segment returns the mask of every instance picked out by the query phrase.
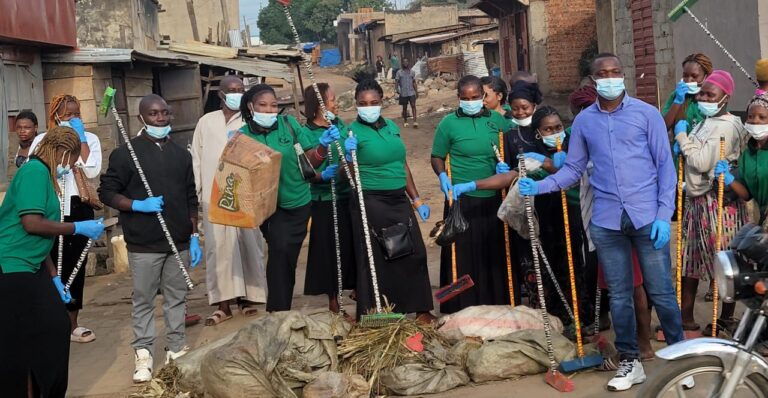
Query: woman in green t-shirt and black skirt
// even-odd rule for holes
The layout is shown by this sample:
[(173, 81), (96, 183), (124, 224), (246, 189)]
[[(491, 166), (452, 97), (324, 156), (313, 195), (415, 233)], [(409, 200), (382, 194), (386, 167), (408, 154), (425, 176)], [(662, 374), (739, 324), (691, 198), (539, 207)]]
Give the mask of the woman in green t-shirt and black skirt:
[[(374, 80), (366, 80), (357, 85), (355, 92), (358, 117), (348, 128), (355, 134), (345, 141), (346, 151), (356, 150), (360, 177), (371, 236), (374, 261), (381, 295), (385, 297), (397, 313), (417, 313), (417, 319), (427, 323), (436, 320), (430, 312), (433, 308), (432, 297), (427, 265), (426, 250), (414, 211), (417, 211), (422, 221), (426, 221), (430, 213), (429, 207), (421, 201), (406, 160), (406, 148), (400, 136), (400, 131), (394, 122), (381, 116), (383, 93), (381, 86)], [(358, 200), (350, 204), (353, 216), (353, 231), (357, 263), (357, 318), (375, 308), (375, 302)], [(387, 260), (381, 246), (373, 234), (381, 235), (382, 229), (392, 227), (398, 224), (408, 226), (412, 253), (392, 260)]]
[[(64, 285), (49, 255), (56, 237), (62, 235), (79, 235), (98, 240), (104, 229), (102, 221), (91, 220), (72, 223), (59, 223), (61, 214), (57, 179), (61, 178), (71, 170), (79, 156), (81, 146), (77, 133), (69, 127), (54, 127), (48, 132), (26, 164), (20, 168), (10, 185), (0, 209), (0, 312), (5, 317), (0, 329), (0, 390), (3, 396), (14, 397), (64, 397), (67, 389), (70, 334), (70, 320), (64, 304), (71, 302), (71, 296), (64, 289)], [(66, 281), (70, 275), (63, 275)]]
[[(337, 224), (338, 228), (342, 275), (342, 289), (354, 289), (356, 271), (353, 245), (349, 203), (350, 186), (346, 178), (341, 179), (339, 155), (332, 146), (327, 159), (318, 167), (316, 176), (312, 179), (310, 188), (311, 198), (311, 225), (304, 291), (304, 295), (329, 295), (329, 310), (339, 313), (336, 244), (334, 233), (331, 183), (331, 179), (335, 178)], [(327, 83), (319, 83), (317, 85), (328, 112), (324, 117), (313, 86), (307, 87), (304, 93), (306, 124), (303, 128), (305, 134), (311, 137), (314, 143), (318, 143), (321, 136), (332, 125), (343, 131), (347, 130), (345, 124), (336, 114), (335, 94)], [(339, 140), (343, 146), (344, 136)]]
[(269, 85), (259, 84), (246, 91), (241, 101), (241, 112), (246, 125), (239, 131), (282, 154), (278, 189), (277, 210), (260, 227), (268, 246), (267, 281), (268, 287), (267, 304), (266, 308), (269, 312), (290, 310), (295, 282), (295, 271), (301, 247), (307, 232), (307, 226), (310, 215), (310, 187), (300, 167), (294, 145), (298, 144), (303, 150), (312, 167), (318, 167), (326, 158), (328, 145), (335, 139), (339, 139), (339, 130), (334, 126), (329, 128), (315, 141), (302, 128), (300, 124), (291, 116), (278, 116), (278, 102), (274, 91)]

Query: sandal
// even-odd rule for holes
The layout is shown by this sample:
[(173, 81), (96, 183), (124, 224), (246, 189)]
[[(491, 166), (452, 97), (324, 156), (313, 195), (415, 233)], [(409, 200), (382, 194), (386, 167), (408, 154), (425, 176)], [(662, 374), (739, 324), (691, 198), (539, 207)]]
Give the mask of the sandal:
[(241, 305), (240, 307), (240, 311), (242, 315), (248, 317), (256, 315), (258, 313), (258, 309), (255, 306), (251, 305)]
[(220, 310), (215, 310), (211, 315), (207, 317), (205, 322), (205, 326), (214, 326), (219, 324), (232, 318), (232, 315), (228, 315), (224, 312)]
[(88, 343), (94, 341), (96, 337), (92, 330), (84, 327), (77, 327), (71, 334), (70, 341), (74, 342), (83, 343)]

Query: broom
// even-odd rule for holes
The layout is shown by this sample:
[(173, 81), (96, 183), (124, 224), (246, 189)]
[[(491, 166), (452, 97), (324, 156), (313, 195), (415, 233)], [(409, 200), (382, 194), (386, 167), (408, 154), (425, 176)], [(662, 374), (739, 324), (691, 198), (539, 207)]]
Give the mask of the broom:
[[(560, 362), (560, 368), (563, 372), (568, 373), (599, 366), (603, 363), (603, 357), (595, 354), (586, 356), (584, 351), (581, 330), (578, 298), (575, 280), (575, 274), (571, 240), (569, 219), (567, 199), (565, 190), (561, 190), (561, 198), (565, 231), (566, 249), (568, 263), (574, 318), (574, 323), (578, 355), (578, 359)], [(557, 151), (560, 152), (563, 146), (558, 136), (556, 140)]]
[[(506, 263), (507, 273), (508, 290), (510, 299), (510, 304), (513, 309), (515, 307), (514, 286), (511, 259), (511, 253), (509, 231), (507, 224), (502, 222), (504, 230)], [(500, 130), (498, 134), (499, 146), (496, 155), (499, 162), (503, 162), (502, 154), (504, 153), (504, 148), (503, 131)], [(502, 196), (502, 203), (505, 199), (507, 194), (507, 189), (503, 189), (501, 192)]]
[[(724, 207), (723, 203), (724, 191), (724, 174), (720, 174), (718, 178), (717, 207), (716, 240), (716, 252), (719, 252), (722, 248), (723, 226), (723, 215)], [(719, 301), (718, 292), (718, 286), (713, 277), (712, 289), (713, 293), (712, 328), (712, 337), (717, 337), (718, 334), (717, 327)], [(721, 135), (719, 143), (719, 160), (725, 160), (725, 137)]]
[(679, 307), (681, 308), (682, 290), (682, 265), (683, 261), (682, 244), (683, 204), (683, 187), (684, 161), (682, 152), (678, 156), (678, 174), (677, 197), (677, 221), (676, 264), (676, 279), (677, 301)]
[[(474, 286), (474, 283), (469, 274), (465, 274), (461, 278), (457, 278), (456, 249), (455, 242), (451, 242), (451, 261), (452, 283), (437, 290), (434, 295), (438, 302), (441, 304), (449, 300)], [(450, 154), (446, 159), (446, 171), (450, 181), (452, 176), (450, 165)], [(449, 207), (453, 205), (452, 191), (448, 191), (448, 197)]]

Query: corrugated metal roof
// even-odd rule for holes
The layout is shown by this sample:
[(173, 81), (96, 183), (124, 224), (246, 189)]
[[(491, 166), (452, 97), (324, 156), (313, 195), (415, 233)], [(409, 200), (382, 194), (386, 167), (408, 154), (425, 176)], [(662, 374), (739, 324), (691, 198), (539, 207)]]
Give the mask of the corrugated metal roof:
[(100, 63), (123, 62), (131, 62), (133, 50), (129, 49), (97, 48), (78, 48), (73, 51), (57, 52), (43, 52), (42, 57), (42, 62), (57, 63)]
[(493, 30), (498, 28), (498, 24), (492, 24), (469, 30), (465, 30), (457, 32), (453, 32), (434, 34), (430, 35), (411, 38), (406, 41), (417, 44), (432, 43), (446, 41), (456, 37), (462, 37), (468, 35), (485, 31)]

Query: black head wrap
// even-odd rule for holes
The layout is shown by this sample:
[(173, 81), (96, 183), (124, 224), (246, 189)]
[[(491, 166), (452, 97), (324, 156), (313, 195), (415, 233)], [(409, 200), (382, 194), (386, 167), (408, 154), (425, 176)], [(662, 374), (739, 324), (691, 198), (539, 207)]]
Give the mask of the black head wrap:
[(524, 99), (532, 103), (537, 105), (542, 102), (543, 96), (537, 83), (531, 83), (520, 80), (514, 83), (509, 93), (508, 100), (511, 103), (515, 99)]

